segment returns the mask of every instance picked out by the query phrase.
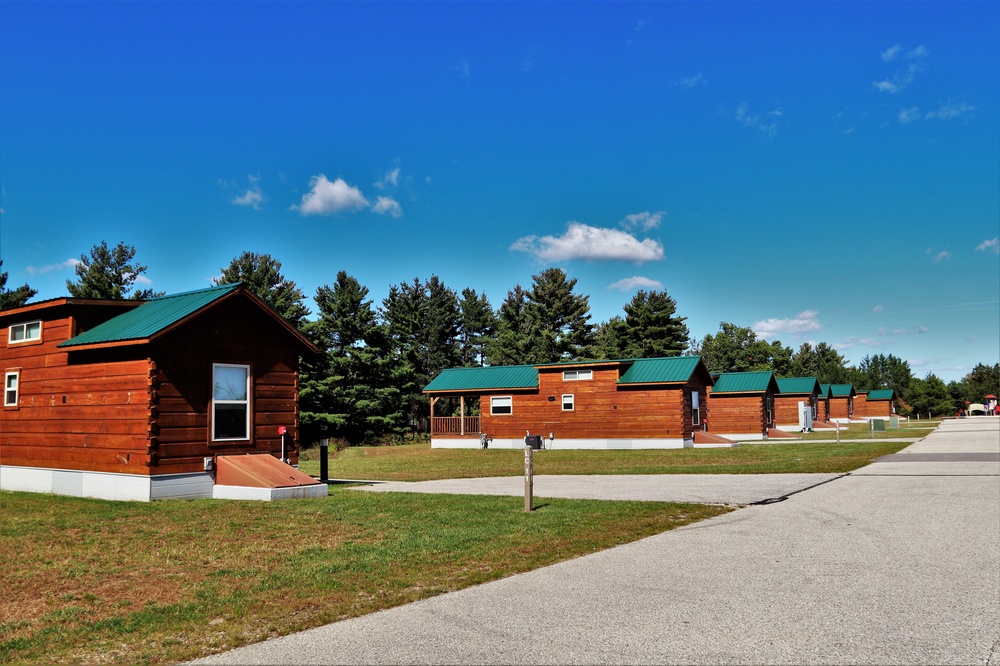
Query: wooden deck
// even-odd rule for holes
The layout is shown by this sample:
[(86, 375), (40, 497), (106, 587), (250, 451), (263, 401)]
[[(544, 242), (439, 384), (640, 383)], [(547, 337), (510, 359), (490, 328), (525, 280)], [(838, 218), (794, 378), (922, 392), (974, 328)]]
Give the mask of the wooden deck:
[(464, 417), (434, 417), (431, 421), (431, 436), (457, 435), (460, 436), (480, 434), (480, 416), (466, 416)]

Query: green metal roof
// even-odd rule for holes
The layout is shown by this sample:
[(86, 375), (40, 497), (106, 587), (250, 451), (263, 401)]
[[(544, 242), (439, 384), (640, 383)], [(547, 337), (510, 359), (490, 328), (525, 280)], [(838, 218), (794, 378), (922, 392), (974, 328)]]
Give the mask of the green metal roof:
[(881, 390), (872, 390), (867, 393), (867, 401), (880, 400), (889, 400), (893, 399), (894, 389), (883, 389)]
[(445, 369), (424, 388), (423, 392), (454, 392), (484, 390), (501, 390), (538, 388), (538, 370), (532, 365), (519, 365), (517, 366), (499, 366)]
[(636, 360), (626, 372), (618, 379), (618, 384), (638, 384), (687, 382), (701, 361), (700, 356), (677, 356), (670, 357)]
[(773, 373), (769, 371), (760, 371), (758, 372), (727, 372), (720, 375), (712, 389), (712, 394), (723, 393), (743, 393), (766, 392), (773, 379)]
[(71, 347), (94, 344), (102, 344), (147, 339), (237, 289), (241, 283), (236, 283), (152, 299), (140, 306), (111, 319), (58, 345), (58, 347)]
[(814, 391), (821, 392), (818, 382), (816, 377), (796, 377), (794, 378), (781, 378), (776, 380), (781, 394), (810, 394)]
[(829, 384), (829, 397), (848, 397), (854, 393), (853, 384)]

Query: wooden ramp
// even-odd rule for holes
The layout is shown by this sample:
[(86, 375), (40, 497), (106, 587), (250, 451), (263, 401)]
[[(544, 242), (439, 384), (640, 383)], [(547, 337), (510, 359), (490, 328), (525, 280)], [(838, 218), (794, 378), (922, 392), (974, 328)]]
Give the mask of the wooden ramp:
[(215, 461), (216, 473), (213, 497), (227, 499), (248, 499), (267, 500), (327, 496), (327, 485), (268, 454), (247, 454), (242, 455), (218, 456)]
[(737, 446), (737, 443), (725, 437), (702, 431), (695, 431), (693, 434), (693, 443), (695, 448), (716, 448)]
[(799, 435), (791, 433), (775, 428), (768, 428), (768, 439), (779, 439), (783, 438), (788, 439), (800, 439)]

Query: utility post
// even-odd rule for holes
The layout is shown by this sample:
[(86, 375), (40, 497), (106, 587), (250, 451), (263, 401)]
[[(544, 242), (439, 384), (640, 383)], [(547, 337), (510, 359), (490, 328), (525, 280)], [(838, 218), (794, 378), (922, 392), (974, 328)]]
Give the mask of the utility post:
[(533, 509), (533, 448), (530, 444), (526, 444), (524, 451), (524, 472), (525, 476), (524, 481), (524, 512), (531, 512)]

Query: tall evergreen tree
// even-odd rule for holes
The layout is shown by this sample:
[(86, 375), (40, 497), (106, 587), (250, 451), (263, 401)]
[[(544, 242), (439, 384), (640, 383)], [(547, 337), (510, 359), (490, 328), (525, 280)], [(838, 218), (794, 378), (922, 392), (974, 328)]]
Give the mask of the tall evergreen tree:
[(305, 318), (311, 312), (305, 304), (305, 294), (297, 287), (295, 282), (287, 279), (281, 273), (281, 262), (266, 254), (261, 254), (245, 251), (241, 255), (233, 259), (229, 265), (221, 270), (221, 276), (213, 279), (213, 284), (218, 285), (243, 282), (247, 288), (262, 299), (279, 314), (297, 328), (302, 329)]
[(460, 316), (459, 338), (460, 342), (460, 363), (464, 366), (481, 366), (485, 364), (487, 340), (494, 334), (496, 326), (496, 316), (485, 294), (478, 294), (474, 289), (466, 288), (461, 293), (461, 298), (459, 302)]
[(528, 362), (541, 363), (550, 363), (581, 358), (594, 342), (593, 325), (589, 323), (590, 318), (589, 297), (573, 293), (577, 278), (569, 279), (563, 270), (550, 267), (534, 277), (526, 313), (532, 320), (536, 333), (533, 342), (533, 358)]
[(867, 390), (886, 389), (894, 390), (896, 398), (904, 399), (909, 386), (912, 375), (909, 365), (906, 361), (892, 355), (878, 354), (864, 357), (858, 366), (858, 379), (855, 383), (855, 388)]
[(303, 359), (300, 386), (300, 415), (304, 440), (313, 441), (321, 437), (339, 437), (353, 445), (377, 443), (387, 436), (399, 436), (405, 431), (406, 420), (400, 395), (400, 377), (406, 372), (391, 356), (388, 337), (370, 300), (366, 300), (368, 289), (341, 270), (333, 286), (318, 287), (315, 299), (321, 317), (317, 321), (305, 323), (305, 332), (323, 352), (317, 358)]
[(1000, 396), (1000, 363), (989, 366), (979, 362), (968, 375), (963, 378), (963, 382), (966, 386), (970, 402), (982, 403), (987, 395)]
[[(37, 290), (31, 288), (25, 284), (13, 290), (7, 290), (6, 285), (9, 274), (5, 271), (0, 271), (0, 310), (10, 309), (23, 306), (34, 296), (37, 294)], [(0, 258), (0, 268), (2, 268), (3, 261)]]
[(925, 416), (934, 416), (949, 415), (955, 412), (957, 408), (952, 399), (944, 382), (933, 373), (929, 373), (924, 379), (913, 378), (908, 389), (910, 414)]
[(149, 289), (136, 289), (129, 293), (134, 283), (143, 280), (147, 267), (134, 260), (136, 249), (121, 242), (113, 248), (108, 248), (106, 241), (101, 241), (100, 245), (94, 245), (89, 254), (83, 254), (75, 267), (76, 281), (67, 280), (66, 285), (70, 296), (80, 298), (126, 300), (145, 300), (162, 294)]
[(640, 290), (624, 308), (626, 315), (624, 321), (624, 333), (625, 341), (624, 356), (630, 358), (649, 358), (675, 356), (682, 354), (689, 344), (689, 330), (685, 324), (686, 318), (676, 316), (676, 301), (664, 291), (650, 291)]
[(487, 353), (488, 363), (495, 366), (524, 364), (534, 362), (534, 336), (536, 335), (535, 322), (527, 313), (530, 305), (529, 294), (519, 283), (509, 292), (497, 312), (496, 336), (487, 342)]
[(627, 342), (627, 330), (624, 318), (615, 314), (606, 322), (599, 324), (595, 330), (595, 340), (591, 356), (597, 359), (620, 359), (628, 357), (626, 350)]

